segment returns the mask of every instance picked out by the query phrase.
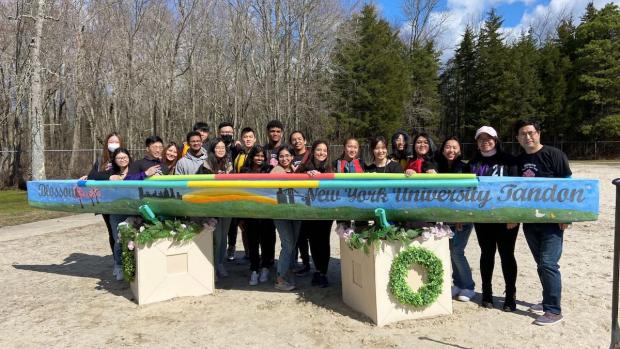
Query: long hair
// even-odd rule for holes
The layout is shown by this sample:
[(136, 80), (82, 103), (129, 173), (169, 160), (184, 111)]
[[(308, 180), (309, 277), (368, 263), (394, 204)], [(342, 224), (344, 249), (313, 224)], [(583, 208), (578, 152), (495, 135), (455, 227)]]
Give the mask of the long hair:
[(387, 142), (384, 136), (376, 136), (370, 139), (370, 151), (374, 162), (375, 157), (374, 154), (374, 150), (379, 143), (383, 143), (386, 147), (387, 149)]
[(354, 137), (347, 137), (343, 143), (343, 151), (338, 160), (342, 160), (345, 159), (346, 155), (346, 145), (351, 141), (355, 141), (358, 145), (358, 152), (357, 159), (362, 159), (361, 149), (359, 141)]
[(112, 158), (112, 169), (114, 174), (120, 174), (121, 170), (119, 166), (117, 164), (115, 160), (116, 156), (119, 154), (126, 154), (129, 158), (128, 166), (130, 166), (132, 162), (132, 158), (129, 152), (126, 148), (120, 147), (119, 147), (111, 154)]
[(436, 152), (435, 156), (435, 160), (437, 164), (437, 169), (439, 173), (446, 172), (450, 167), (446, 158), (444, 154), (443, 155), (443, 150), (448, 141), (456, 141), (459, 146), (460, 152), (458, 156), (454, 159), (452, 167), (454, 168), (456, 164), (460, 164), (463, 158), (463, 148), (461, 143), (456, 136), (450, 136), (445, 139), (442, 143), (440, 148)]
[(423, 132), (421, 132), (414, 137), (413, 142), (413, 157), (415, 160), (418, 156), (415, 150), (415, 145), (418, 139), (422, 137), (424, 138), (428, 141), (429, 147), (429, 151), (422, 157), (426, 161), (433, 161), (434, 155), (436, 151), (436, 146), (431, 137), (427, 133)]
[(114, 161), (111, 161), (112, 157), (111, 158), (112, 153), (108, 149), (108, 142), (111, 137), (116, 136), (119, 140), (120, 147), (124, 146), (123, 140), (120, 135), (116, 132), (112, 132), (106, 136), (104, 143), (103, 141), (103, 146), (101, 159), (99, 163), (98, 170), (99, 171), (104, 171), (108, 163), (112, 163)]
[(256, 143), (249, 151), (242, 167), (240, 170), (241, 173), (249, 173), (253, 172), (254, 158), (257, 154), (262, 153), (264, 157), (263, 164), (260, 166), (259, 173), (268, 173), (270, 169), (270, 164), (269, 166), (268, 160), (267, 153), (263, 146)]
[[(174, 142), (170, 142), (164, 149), (162, 153), (163, 161), (164, 165), (170, 170), (174, 169), (178, 161), (181, 157), (181, 153), (182, 153), (179, 149), (178, 145)], [(177, 156), (174, 160), (170, 161), (167, 160), (166, 156), (167, 150), (174, 146), (177, 151)]]
[[(217, 137), (209, 146), (208, 152), (209, 152), (208, 156), (206, 161), (211, 170), (215, 173), (219, 171), (229, 172), (231, 168), (227, 162), (229, 162), (229, 155), (228, 157), (229, 148), (221, 137)], [(215, 148), (219, 143), (223, 143), (225, 146), (225, 153), (222, 159), (218, 159), (215, 155)]]
[(321, 140), (317, 140), (313, 142), (311, 147), (310, 154), (304, 163), (302, 163), (297, 172), (305, 172), (313, 170), (316, 170), (322, 173), (333, 172), (331, 165), (329, 161), (329, 156), (323, 161), (319, 161), (315, 159), (314, 153), (317, 147), (323, 143), (326, 147), (329, 155), (329, 146), (326, 141)]
[[(407, 159), (411, 157), (412, 153), (409, 147), (410, 147), (409, 143), (411, 139), (408, 133), (402, 130), (399, 130), (391, 136), (391, 146), (392, 152), (389, 156), (395, 160)], [(396, 144), (397, 139), (402, 135), (405, 143), (404, 151), (398, 151)]]

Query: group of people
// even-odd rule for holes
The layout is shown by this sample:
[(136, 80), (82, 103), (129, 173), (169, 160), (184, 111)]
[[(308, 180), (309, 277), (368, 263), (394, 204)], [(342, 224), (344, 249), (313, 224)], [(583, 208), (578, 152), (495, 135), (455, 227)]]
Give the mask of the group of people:
[[(455, 137), (445, 138), (438, 150), (430, 135), (420, 132), (411, 139), (407, 132), (397, 131), (388, 142), (382, 135), (370, 139), (371, 160), (367, 163), (361, 159), (360, 143), (354, 138), (345, 139), (343, 153), (334, 161), (329, 161), (330, 147), (325, 140), (315, 140), (309, 148), (304, 133), (297, 130), (290, 133), (286, 142), (284, 138), (284, 126), (278, 119), (267, 123), (268, 142), (264, 145), (258, 144), (255, 130), (249, 127), (241, 129), (239, 142), (234, 140), (234, 125), (229, 122), (220, 122), (215, 139), (209, 137), (210, 130), (206, 123), (196, 123), (181, 147), (172, 142), (165, 145), (159, 136), (148, 137), (145, 142), (146, 153), (142, 159), (133, 161), (119, 134), (113, 133), (106, 138), (103, 151), (86, 178), (100, 180), (138, 180), (161, 174), (283, 173), (305, 173), (312, 176), (322, 173), (404, 173), (407, 177), (419, 173), (474, 173), (479, 176), (571, 177), (567, 156), (557, 148), (540, 144), (540, 123), (523, 119), (517, 122), (514, 129), (523, 151), (516, 157), (503, 150), (497, 131), (489, 126), (480, 127), (475, 134), (476, 153), (468, 162), (463, 160), (461, 142)], [(223, 264), (226, 258), (233, 259), (238, 228), (242, 231), (244, 247), (250, 262), (250, 285), (268, 281), (275, 259), (276, 228), (281, 242), (281, 251), (276, 264), (275, 289), (289, 291), (296, 288), (295, 277), (307, 275), (311, 270), (310, 255), (315, 269), (312, 278), (312, 286), (328, 287), (327, 275), (330, 257), (330, 234), (333, 220), (289, 220), (219, 218), (214, 233), (216, 274), (220, 278), (229, 276)], [(470, 301), (475, 295), (475, 285), (465, 251), (471, 231), (475, 229), (481, 251), (480, 266), (482, 296), (479, 304), (488, 308), (494, 308), (492, 280), (496, 251), (499, 252), (505, 285), (504, 311), (516, 311), (516, 292), (517, 264), (514, 253), (519, 226), (517, 222), (491, 223), (450, 222), (454, 235), (450, 242), (453, 284), (452, 296), (461, 301)], [(541, 314), (534, 322), (539, 325), (551, 325), (561, 321), (561, 277), (558, 264), (562, 251), (563, 233), (569, 224), (543, 223), (523, 223), (523, 232), (535, 261), (542, 288), (542, 302), (529, 308)], [(104, 215), (115, 262), (114, 275), (122, 280), (121, 258), (116, 226), (127, 216)], [(303, 263), (297, 268), (298, 255)], [(355, 222), (362, 226), (367, 222)]]

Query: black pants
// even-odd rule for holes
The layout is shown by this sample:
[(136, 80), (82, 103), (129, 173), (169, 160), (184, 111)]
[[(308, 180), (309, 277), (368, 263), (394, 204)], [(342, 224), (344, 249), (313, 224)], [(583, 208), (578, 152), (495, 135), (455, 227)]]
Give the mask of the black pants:
[[(232, 218), (228, 233), (228, 250), (235, 251), (236, 249), (236, 244), (239, 224), (241, 219), (236, 218)], [(242, 228), (242, 239), (244, 250), (247, 254), (247, 243), (248, 245), (247, 237), (244, 230)]]
[(112, 254), (114, 254), (114, 250), (115, 240), (110, 221), (110, 215), (108, 214), (102, 214), (102, 216), (106, 225), (108, 233), (110, 247), (112, 252)]
[(475, 223), (475, 229), (479, 245), (481, 249), (480, 266), (483, 296), (490, 297), (492, 294), (492, 277), (494, 268), (495, 256), (496, 251), (499, 251), (502, 269), (506, 287), (505, 291), (507, 296), (514, 296), (516, 291), (517, 263), (514, 255), (515, 245), (519, 227), (508, 230), (505, 223)]
[(333, 221), (331, 220), (311, 220), (302, 222), (302, 230), (306, 231), (310, 245), (310, 249), (315, 268), (320, 274), (327, 274), (330, 257), (330, 234)]
[(296, 254), (295, 262), (297, 259), (297, 255), (301, 256), (302, 261), (305, 267), (310, 265), (309, 244), (309, 238), (307, 232), (304, 228), (304, 221), (302, 224), (297, 242), (297, 246), (298, 254)]
[(261, 268), (270, 268), (273, 264), (276, 238), (272, 220), (258, 219), (246, 219), (245, 222), (246, 235), (248, 239), (248, 245), (250, 261), (250, 271), (257, 271)]

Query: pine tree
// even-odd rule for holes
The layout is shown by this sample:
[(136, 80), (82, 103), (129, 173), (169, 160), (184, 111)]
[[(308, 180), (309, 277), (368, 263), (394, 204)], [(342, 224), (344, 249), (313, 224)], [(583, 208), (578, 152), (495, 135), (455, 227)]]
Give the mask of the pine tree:
[(403, 125), (405, 100), (408, 94), (408, 73), (404, 58), (405, 50), (397, 32), (393, 32), (387, 22), (378, 18), (376, 10), (372, 5), (366, 5), (362, 10), (360, 15), (356, 15), (348, 24), (353, 26), (355, 35), (353, 40), (339, 40), (333, 60), (334, 76), (332, 90), (336, 97), (336, 111), (332, 114), (336, 119), (336, 137), (341, 138), (351, 135), (358, 137), (369, 137), (375, 135), (387, 135)]
[(581, 86), (579, 99), (583, 104), (584, 125), (581, 130), (585, 135), (594, 134), (599, 137), (613, 138), (620, 137), (620, 133), (616, 133), (615, 121), (620, 120), (620, 11), (617, 5), (609, 4), (599, 11), (591, 9), (589, 5), (583, 22), (577, 27), (576, 34), (577, 46), (575, 66), (578, 75), (577, 79)]
[(503, 136), (508, 133), (511, 127), (510, 120), (512, 116), (506, 114), (511, 112), (509, 105), (515, 104), (508, 100), (513, 97), (516, 77), (507, 64), (509, 56), (508, 48), (504, 44), (500, 29), (504, 20), (492, 9), (488, 14), (480, 33), (477, 44), (477, 56), (475, 70), (474, 103), (471, 115), (475, 115), (470, 124), (473, 128), (485, 125), (494, 126)]
[(409, 65), (411, 92), (407, 109), (407, 123), (408, 129), (414, 129), (418, 131), (424, 131), (435, 134), (439, 124), (439, 113), (438, 78), (439, 64), (438, 55), (432, 42), (425, 43), (427, 44), (415, 43), (409, 50), (407, 63)]
[[(543, 99), (541, 96), (541, 84), (538, 73), (538, 66), (540, 58), (536, 43), (531, 30), (526, 34), (522, 34), (514, 46), (510, 48), (510, 55), (511, 63), (508, 70), (515, 79), (512, 81), (513, 85), (506, 91), (508, 94), (505, 99), (511, 103), (506, 105), (505, 116), (505, 120), (508, 124), (508, 132), (513, 128), (509, 127), (519, 118), (530, 118), (537, 117), (540, 121), (544, 121), (539, 112), (543, 103)], [(514, 139), (515, 134), (510, 134), (510, 139)]]

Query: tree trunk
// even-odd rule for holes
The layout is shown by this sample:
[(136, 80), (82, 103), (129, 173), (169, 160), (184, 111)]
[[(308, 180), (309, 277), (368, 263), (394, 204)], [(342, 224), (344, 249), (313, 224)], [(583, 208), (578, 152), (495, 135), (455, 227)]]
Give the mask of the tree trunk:
[(36, 8), (37, 13), (33, 16), (35, 23), (35, 34), (32, 38), (31, 45), (31, 65), (32, 71), (31, 80), (30, 103), (29, 116), (31, 136), (31, 168), (33, 180), (42, 180), (46, 179), (45, 168), (44, 147), (45, 149), (44, 136), (42, 102), (41, 89), (42, 91), (41, 72), (41, 65), (39, 57), (40, 53), (41, 41), (43, 34), (43, 28), (45, 4), (45, 0), (38, 0), (38, 5)]

